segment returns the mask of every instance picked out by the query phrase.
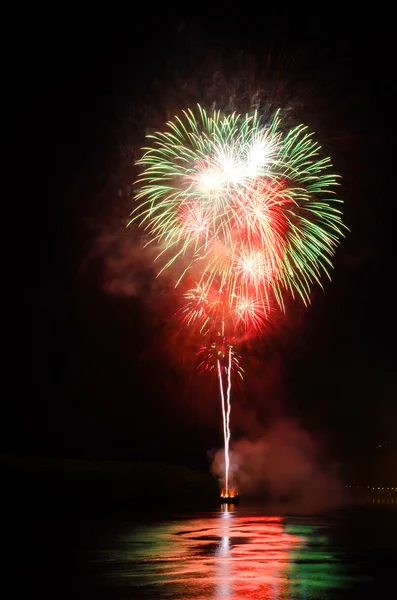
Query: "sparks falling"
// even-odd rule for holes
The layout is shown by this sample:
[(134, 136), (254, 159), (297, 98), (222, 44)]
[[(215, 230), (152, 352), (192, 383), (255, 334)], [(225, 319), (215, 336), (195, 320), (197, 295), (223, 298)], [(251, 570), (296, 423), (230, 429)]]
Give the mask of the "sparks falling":
[(135, 196), (137, 204), (130, 222), (138, 221), (145, 230), (148, 240), (160, 248), (156, 261), (159, 274), (167, 270), (175, 277), (175, 288), (181, 290), (182, 306), (179, 314), (185, 325), (197, 328), (203, 338), (201, 366), (218, 372), (224, 428), (225, 450), (225, 488), (229, 488), (229, 457), (232, 371), (243, 374), (234, 348), (237, 340), (262, 332), (275, 309), (285, 310), (284, 298), (287, 293), (309, 304), (311, 287), (315, 283), (321, 285), (321, 275), (330, 276), (331, 260), (344, 230), (339, 206), (341, 201), (334, 196), (339, 177), (333, 173), (330, 157), (321, 156), (321, 147), (304, 124), (284, 129), (279, 111), (266, 123), (256, 110), (249, 115), (210, 113), (198, 105), (196, 112), (189, 109), (168, 123), (165, 131), (147, 135), (148, 144), (137, 164), (141, 169)]

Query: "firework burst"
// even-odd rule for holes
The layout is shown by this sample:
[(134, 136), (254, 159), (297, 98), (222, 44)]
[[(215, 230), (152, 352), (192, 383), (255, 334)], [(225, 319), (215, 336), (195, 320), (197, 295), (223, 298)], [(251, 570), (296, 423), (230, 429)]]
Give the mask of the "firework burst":
[(329, 276), (331, 259), (343, 230), (338, 200), (334, 195), (338, 177), (332, 173), (330, 159), (320, 156), (320, 147), (303, 124), (284, 132), (278, 112), (268, 124), (262, 122), (257, 112), (250, 115), (223, 115), (218, 111), (209, 114), (199, 106), (196, 114), (190, 109), (167, 124), (167, 131), (147, 136), (151, 143), (138, 163), (143, 170), (138, 180), (137, 205), (131, 220), (138, 220), (148, 233), (151, 240), (161, 245), (162, 251), (158, 258), (159, 272), (179, 261), (183, 267), (176, 283), (193, 278), (206, 293), (202, 294), (203, 303), (207, 294), (213, 295), (212, 286), (220, 290), (231, 311), (235, 311), (234, 322), (245, 328), (260, 329), (269, 314), (269, 306), (273, 303), (284, 309), (283, 295), (288, 291), (309, 303), (311, 284), (320, 282), (322, 272)]

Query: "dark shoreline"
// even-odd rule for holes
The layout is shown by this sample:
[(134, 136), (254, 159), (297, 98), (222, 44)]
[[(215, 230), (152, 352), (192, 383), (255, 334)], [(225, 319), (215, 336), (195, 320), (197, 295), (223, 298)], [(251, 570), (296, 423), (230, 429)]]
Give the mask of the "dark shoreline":
[(3, 499), (11, 508), (26, 507), (36, 510), (49, 510), (62, 509), (75, 510), (88, 509), (92, 511), (117, 508), (117, 510), (139, 508), (139, 513), (146, 510), (186, 507), (187, 505), (193, 509), (209, 509), (219, 504), (219, 490), (217, 481), (208, 473), (200, 473), (184, 467), (159, 463), (90, 460), (5, 456), (0, 456), (0, 474), (3, 491)]
[[(210, 473), (197, 472), (181, 466), (158, 463), (29, 457), (2, 455), (0, 459), (0, 476), (3, 490), (2, 499), (11, 514), (16, 512), (25, 513), (74, 512), (100, 514), (117, 512), (134, 513), (139, 517), (149, 514), (151, 518), (177, 512), (214, 510), (220, 508), (219, 484)], [(364, 486), (345, 486), (341, 491), (339, 501), (329, 506), (317, 506), (308, 499), (303, 504), (296, 498), (273, 499), (268, 495), (241, 495), (242, 507), (257, 506), (267, 506), (270, 511), (275, 510), (285, 515), (295, 511), (312, 511), (321, 513), (324, 508), (337, 509), (394, 507), (397, 503), (397, 488), (375, 488)]]

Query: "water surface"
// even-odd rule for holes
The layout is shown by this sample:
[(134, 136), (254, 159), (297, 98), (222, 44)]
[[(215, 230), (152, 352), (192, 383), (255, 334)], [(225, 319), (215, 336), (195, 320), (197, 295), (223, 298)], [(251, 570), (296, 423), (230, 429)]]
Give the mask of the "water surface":
[(15, 589), (23, 581), (25, 597), (107, 599), (243, 600), (288, 599), (389, 598), (394, 596), (397, 561), (397, 503), (385, 504), (332, 512), (322, 515), (280, 515), (262, 508), (241, 506), (220, 508), (210, 512), (171, 515), (166, 518), (148, 514), (143, 518), (135, 514), (111, 517), (56, 514), (30, 518), (19, 535), (17, 553), (12, 556), (16, 572)]
[(112, 592), (111, 597), (159, 599), (166, 598), (185, 600), (226, 600), (358, 598), (379, 596), (382, 590), (394, 589), (393, 571), (397, 566), (397, 511), (373, 511), (367, 510), (343, 511), (323, 516), (286, 516), (269, 515), (261, 509), (243, 507), (223, 507), (211, 513), (187, 515), (156, 523), (151, 522), (135, 525), (126, 523), (102, 540), (91, 559), (96, 566), (97, 585)]

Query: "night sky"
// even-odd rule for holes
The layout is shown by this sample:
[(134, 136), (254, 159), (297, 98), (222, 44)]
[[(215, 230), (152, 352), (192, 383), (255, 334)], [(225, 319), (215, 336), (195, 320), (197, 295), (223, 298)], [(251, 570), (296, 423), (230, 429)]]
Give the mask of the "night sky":
[(253, 437), (277, 419), (298, 419), (334, 457), (364, 480), (382, 446), (385, 465), (396, 459), (397, 429), (395, 354), (395, 322), (393, 208), (395, 204), (392, 123), (395, 109), (395, 40), (387, 15), (328, 15), (327, 19), (297, 15), (223, 15), (140, 17), (132, 9), (123, 13), (110, 8), (73, 14), (58, 8), (58, 12), (9, 17), (10, 47), (9, 111), (6, 118), (11, 134), (9, 152), (13, 165), (13, 193), (2, 201), (14, 206), (13, 219), (2, 227), (14, 232), (9, 251), (15, 258), (12, 295), (18, 308), (16, 320), (22, 326), (12, 358), (12, 391), (3, 406), (1, 445), (4, 452), (36, 455), (157, 460), (208, 469), (207, 451), (222, 446), (219, 405), (214, 381), (195, 372), (195, 355), (174, 324), (175, 299), (153, 280), (150, 265), (138, 254), (135, 233), (126, 233), (124, 227), (133, 202), (128, 193), (136, 174), (132, 163), (148, 129), (159, 126), (177, 110), (198, 102), (221, 105), (235, 88), (243, 104), (259, 85), (275, 103), (291, 106), (293, 116), (311, 125), (343, 177), (341, 191), (349, 234), (337, 253), (332, 283), (313, 293), (313, 305), (306, 311), (297, 302), (244, 355), (246, 379), (236, 392), (233, 410), (234, 435)]

